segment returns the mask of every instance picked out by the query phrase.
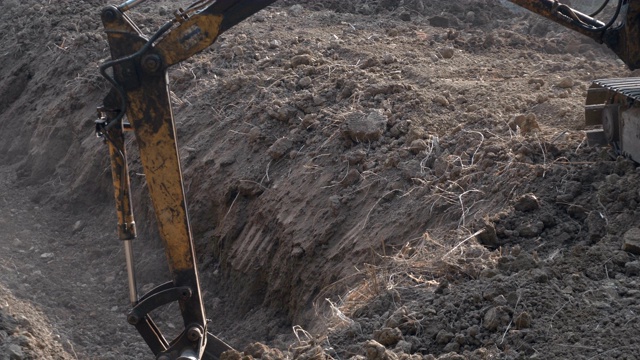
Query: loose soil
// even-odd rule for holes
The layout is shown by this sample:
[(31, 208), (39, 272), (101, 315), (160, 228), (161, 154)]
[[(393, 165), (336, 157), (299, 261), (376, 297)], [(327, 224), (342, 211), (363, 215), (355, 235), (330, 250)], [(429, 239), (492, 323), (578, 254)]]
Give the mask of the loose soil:
[[(606, 48), (511, 6), (494, 0), (452, 2), (362, 0), (354, 1), (280, 1), (223, 34), (212, 47), (170, 70), (172, 97), (189, 207), (212, 332), (253, 358), (400, 360), (404, 359), (639, 359), (640, 266), (633, 243), (640, 237), (636, 164), (600, 147), (587, 146), (582, 108), (591, 79), (633, 76)], [(110, 58), (98, 14), (105, 0), (0, 0), (0, 157), (0, 359), (140, 359), (153, 357), (126, 319), (128, 307), (124, 259), (116, 231), (107, 148), (93, 134), (95, 110), (109, 89), (97, 67)], [(131, 175), (140, 239), (135, 242), (139, 287), (143, 292), (166, 280), (166, 263), (145, 187), (144, 175), (131, 137)], [(156, 1), (132, 10), (129, 15), (149, 34), (185, 1)], [(182, 329), (173, 307), (156, 313), (162, 329), (174, 334)], [(240, 359), (240, 352), (230, 352), (226, 359)]]

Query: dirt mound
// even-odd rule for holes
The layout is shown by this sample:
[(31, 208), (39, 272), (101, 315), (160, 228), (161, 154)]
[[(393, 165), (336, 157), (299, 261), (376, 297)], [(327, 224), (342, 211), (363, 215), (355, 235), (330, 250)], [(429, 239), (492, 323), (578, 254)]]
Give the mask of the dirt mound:
[[(625, 160), (612, 161), (607, 150), (585, 146), (582, 103), (591, 78), (629, 75), (619, 62), (597, 45), (492, 1), (440, 2), (413, 1), (285, 2), (261, 12), (223, 35), (211, 48), (171, 70), (172, 94), (191, 219), (213, 331), (240, 348), (254, 341), (266, 341), (297, 358), (320, 356), (392, 359), (398, 357), (481, 358), (500, 357), (611, 358), (638, 355), (620, 339), (633, 323), (636, 265), (632, 255), (620, 250), (624, 236), (638, 218), (635, 165)], [(72, 344), (79, 357), (141, 358), (145, 347), (123, 320), (127, 305), (120, 246), (114, 239), (112, 198), (106, 149), (92, 136), (94, 110), (109, 88), (97, 75), (97, 66), (109, 56), (96, 16), (104, 1), (78, 1), (53, 4), (25, 1), (5, 3), (0, 30), (4, 33), (0, 87), (0, 131), (11, 136), (0, 144), (4, 201), (12, 206), (0, 218), (7, 231), (0, 243), (11, 257), (0, 261), (30, 275), (3, 274), (0, 281), (20, 298), (42, 306), (63, 342)], [(133, 140), (131, 174), (141, 240), (136, 243), (141, 288), (150, 290), (166, 270)], [(162, 1), (129, 13), (145, 32), (154, 30), (176, 4)], [(244, 351), (255, 357), (281, 358), (285, 354), (256, 345)], [(177, 321), (160, 313), (162, 327), (175, 330)], [(35, 270), (68, 281), (50, 281)], [(292, 345), (294, 324), (298, 345)]]

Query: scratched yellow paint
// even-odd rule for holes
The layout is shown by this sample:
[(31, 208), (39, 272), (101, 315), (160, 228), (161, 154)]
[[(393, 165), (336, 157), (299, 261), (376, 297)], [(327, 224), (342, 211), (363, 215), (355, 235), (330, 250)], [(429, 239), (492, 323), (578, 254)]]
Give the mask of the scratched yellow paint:
[(201, 14), (192, 17), (174, 29), (158, 44), (157, 49), (166, 62), (166, 66), (172, 65), (189, 58), (195, 54), (210, 46), (214, 42), (218, 36), (223, 19), (222, 15)]
[(175, 130), (172, 121), (171, 110), (167, 93), (153, 94), (145, 94), (142, 89), (129, 93), (130, 99), (127, 113), (133, 125), (140, 150), (140, 155), (151, 197), (158, 222), (161, 236), (165, 245), (167, 257), (172, 270), (185, 270), (193, 268), (191, 236), (186, 211), (186, 206), (181, 172), (175, 137)]

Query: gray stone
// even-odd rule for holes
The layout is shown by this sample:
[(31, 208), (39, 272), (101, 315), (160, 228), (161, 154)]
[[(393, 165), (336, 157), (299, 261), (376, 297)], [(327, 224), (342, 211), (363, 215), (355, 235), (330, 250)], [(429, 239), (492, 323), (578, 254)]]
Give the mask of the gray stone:
[(449, 102), (444, 96), (440, 95), (436, 95), (432, 100), (434, 102), (440, 105), (445, 107), (449, 106)]
[(301, 65), (311, 65), (314, 61), (313, 57), (311, 55), (307, 54), (303, 54), (301, 55), (297, 55), (292, 57), (291, 60), (291, 68), (295, 68)]
[(428, 19), (431, 26), (435, 27), (448, 28), (450, 24), (449, 19), (443, 16), (435, 16)]
[(365, 350), (367, 360), (397, 360), (397, 355), (388, 350), (381, 344), (374, 340), (369, 340), (363, 346)]
[(496, 231), (495, 226), (492, 222), (485, 220), (484, 225), (484, 229), (481, 233), (476, 236), (478, 240), (482, 245), (489, 246), (495, 246), (499, 245), (499, 242)]
[(515, 320), (515, 324), (517, 329), (525, 329), (530, 327), (531, 325), (531, 320), (532, 322), (531, 316), (528, 312), (524, 311), (517, 316)]
[(527, 238), (531, 238), (535, 237), (539, 235), (543, 232), (544, 228), (544, 223), (539, 220), (525, 223), (518, 226), (517, 230), (520, 236)]
[(384, 325), (385, 327), (390, 328), (395, 328), (399, 326), (403, 321), (403, 320), (407, 315), (407, 307), (403, 306), (393, 312), (393, 313), (386, 321)]
[(290, 149), (292, 147), (292, 143), (290, 139), (286, 138), (281, 138), (276, 141), (266, 152), (275, 160), (282, 158)]
[(24, 354), (22, 350), (21, 346), (20, 346), (16, 344), (9, 344), (7, 347), (7, 354), (9, 355), (9, 359), (12, 360), (21, 360), (24, 358)]
[(506, 307), (501, 306), (490, 308), (485, 314), (483, 322), (483, 326), (487, 329), (491, 331), (495, 331), (501, 326), (505, 325), (509, 322), (510, 318), (509, 314)]
[(295, 4), (289, 8), (289, 13), (297, 17), (301, 16), (302, 13), (304, 9), (302, 5), (298, 4)]
[(361, 112), (354, 112), (348, 115), (345, 124), (344, 135), (354, 141), (359, 142), (374, 141), (379, 139), (385, 130), (388, 119), (382, 112), (381, 110), (374, 110), (366, 115)]
[(411, 353), (412, 345), (410, 342), (402, 340), (401, 340), (396, 344), (395, 349), (397, 351), (399, 351), (404, 353), (409, 354)]
[(454, 337), (454, 334), (445, 330), (440, 330), (436, 336), (436, 342), (440, 344), (446, 344), (450, 342)]
[(537, 198), (534, 194), (525, 194), (516, 200), (516, 204), (515, 202), (514, 207), (517, 211), (528, 212), (541, 208), (539, 202)]
[(384, 346), (392, 346), (396, 344), (403, 339), (402, 333), (399, 328), (384, 328), (379, 330), (374, 331), (373, 336), (374, 340), (378, 342)]
[(636, 255), (640, 255), (640, 228), (635, 227), (628, 230), (623, 236), (623, 241), (622, 250), (629, 252)]
[(631, 276), (635, 276), (640, 275), (640, 261), (635, 261), (627, 262), (625, 265), (625, 271), (626, 275)]
[(448, 47), (447, 47), (439, 50), (440, 55), (444, 58), (446, 59), (450, 59), (454, 56), (455, 52), (454, 48)]
[(574, 86), (574, 81), (572, 78), (566, 77), (562, 79), (556, 84), (559, 87), (564, 89), (571, 88)]
[(312, 83), (312, 79), (308, 76), (305, 76), (298, 81), (298, 86), (300, 86), (302, 88), (306, 88), (311, 86), (313, 82)]

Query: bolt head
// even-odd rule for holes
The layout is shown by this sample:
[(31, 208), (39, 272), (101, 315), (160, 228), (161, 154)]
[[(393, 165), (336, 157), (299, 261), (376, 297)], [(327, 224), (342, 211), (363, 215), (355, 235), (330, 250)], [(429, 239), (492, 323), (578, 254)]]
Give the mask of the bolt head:
[(127, 317), (127, 321), (132, 325), (136, 325), (140, 320), (138, 316), (131, 314), (130, 313)]
[(192, 326), (187, 332), (187, 336), (189, 340), (193, 342), (198, 341), (203, 338), (203, 332), (201, 328), (197, 326)]
[(154, 72), (158, 71), (161, 67), (162, 66), (162, 62), (161, 57), (155, 54), (151, 54), (143, 57), (142, 61), (142, 65), (145, 70), (149, 72)]
[(102, 15), (102, 20), (105, 22), (110, 22), (114, 21), (117, 17), (116, 11), (114, 9), (110, 8), (107, 8), (103, 10)]

